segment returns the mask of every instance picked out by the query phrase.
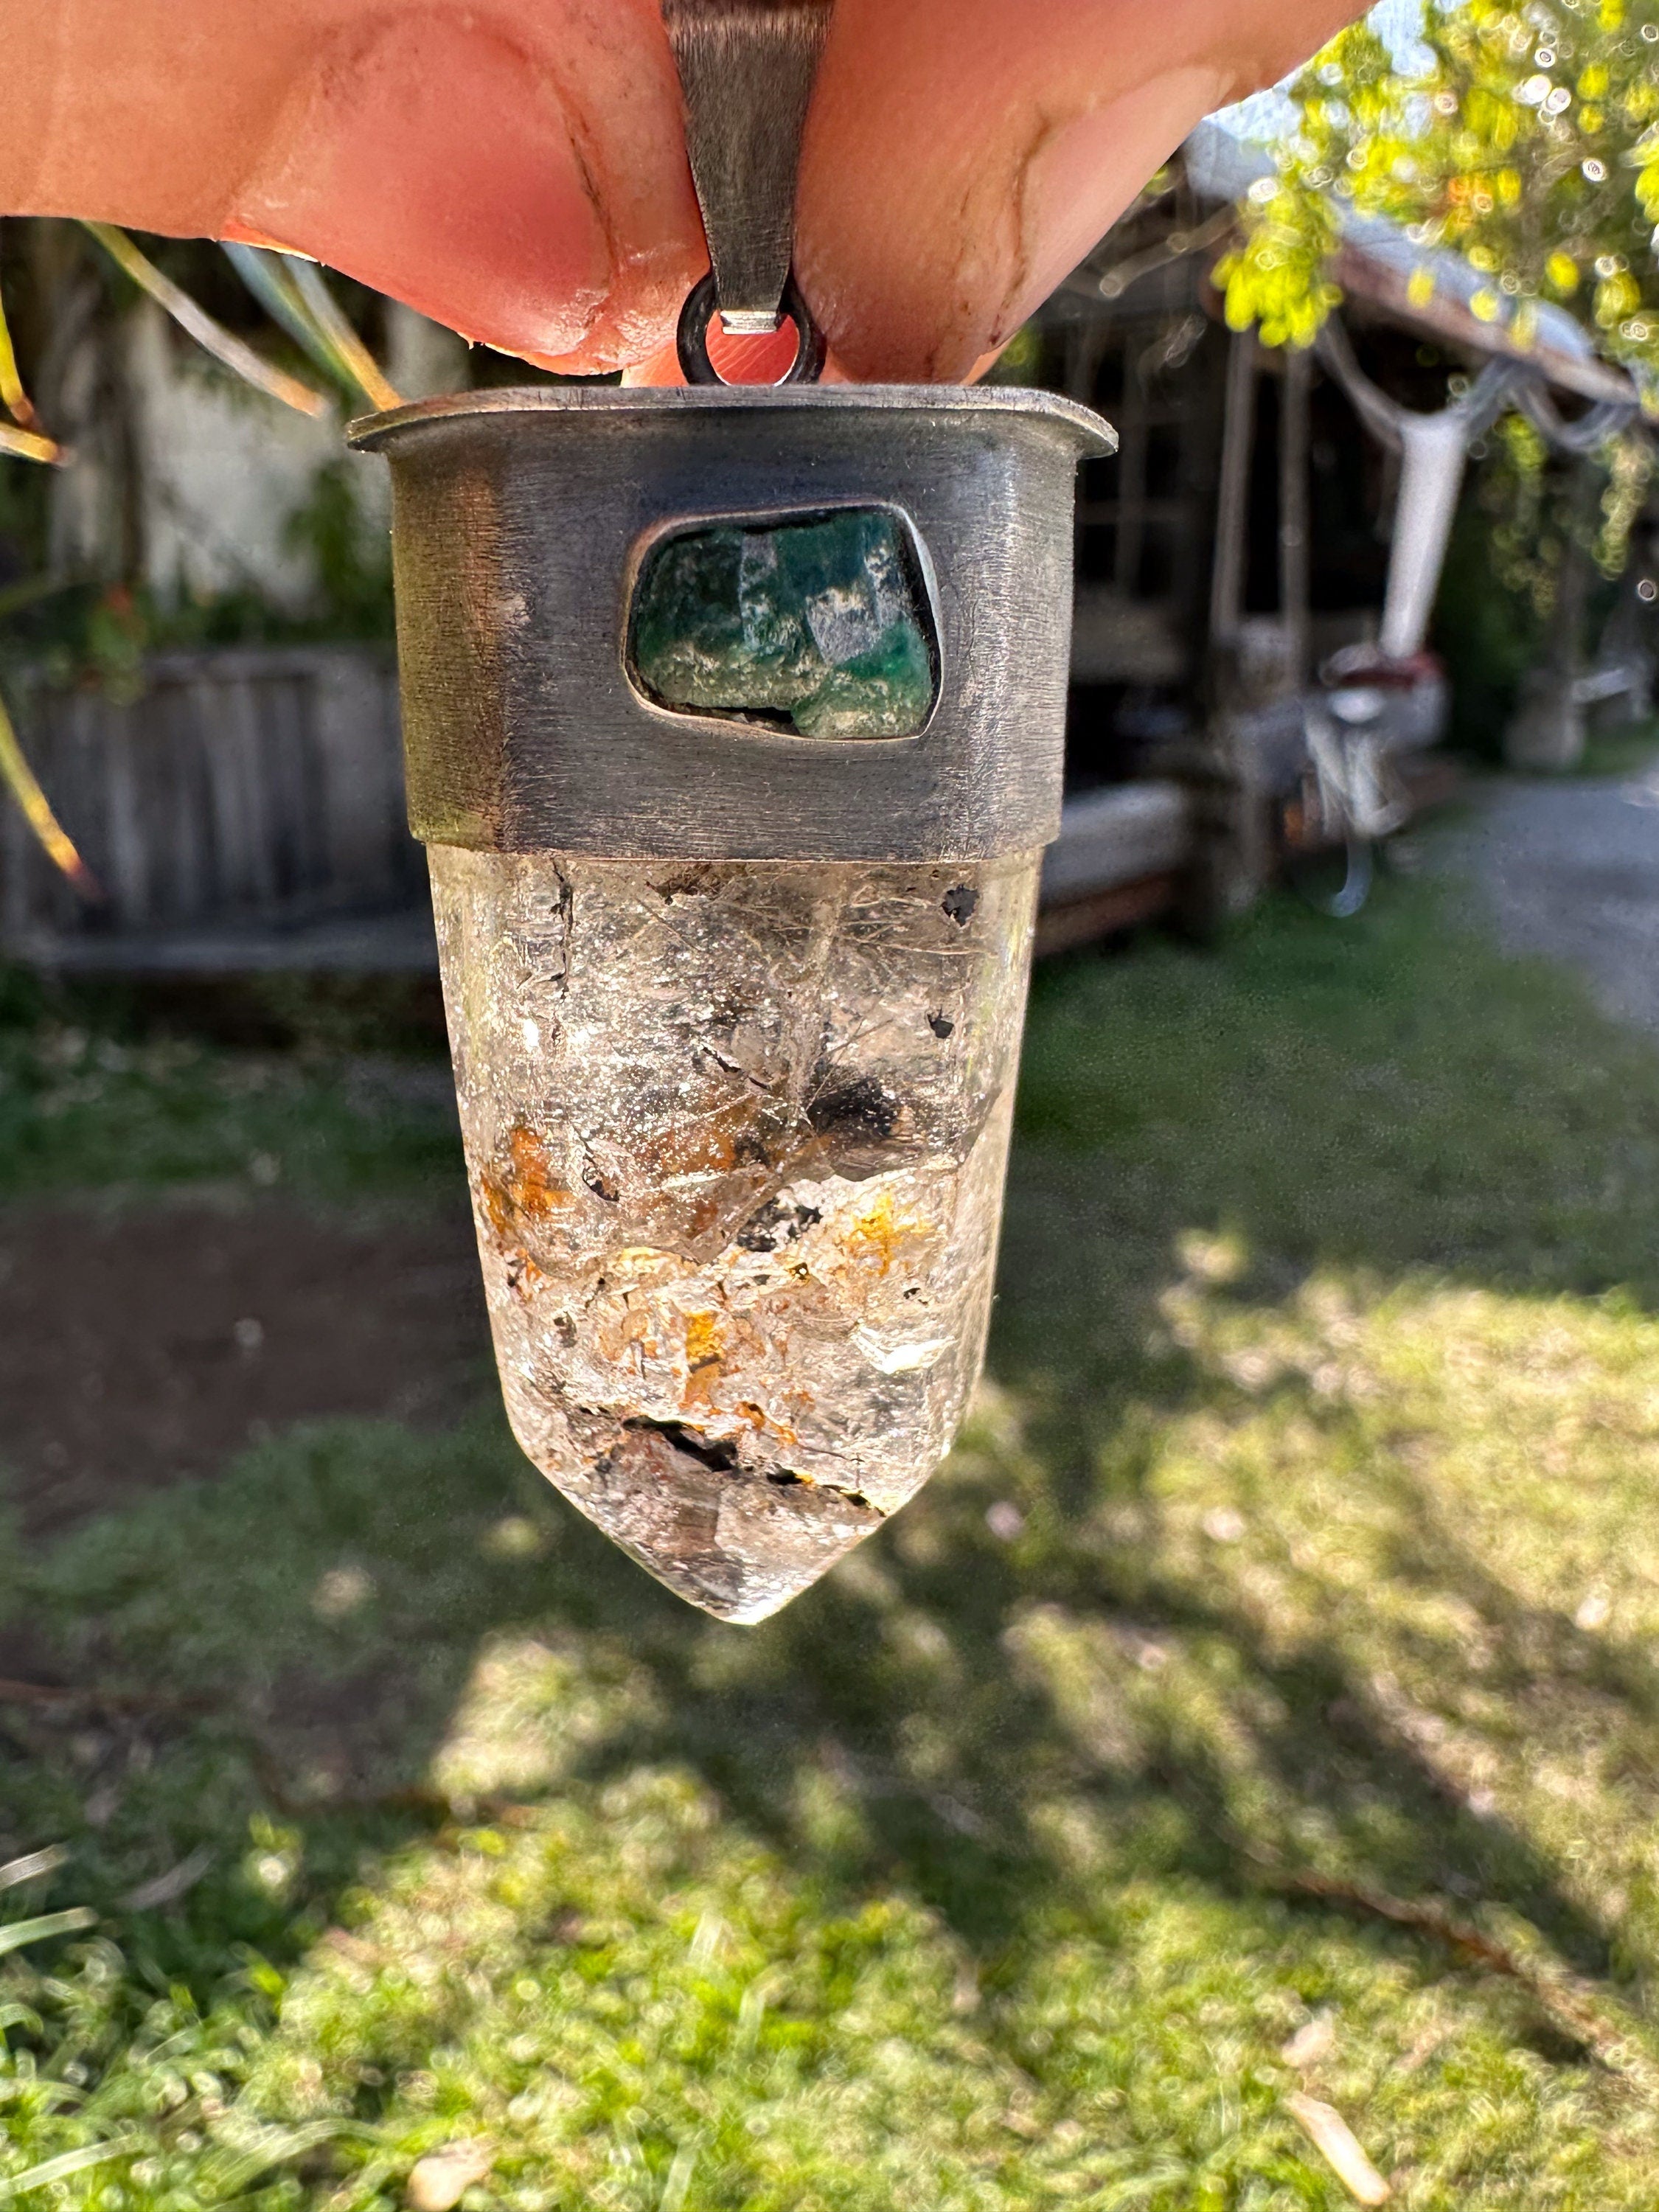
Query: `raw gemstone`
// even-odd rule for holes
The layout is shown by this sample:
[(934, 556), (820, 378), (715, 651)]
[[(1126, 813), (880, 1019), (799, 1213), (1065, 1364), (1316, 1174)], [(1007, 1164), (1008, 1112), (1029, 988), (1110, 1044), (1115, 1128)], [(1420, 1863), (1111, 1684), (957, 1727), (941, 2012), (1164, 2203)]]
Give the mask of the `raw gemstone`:
[(675, 1591), (729, 1620), (761, 1620), (797, 1594), (913, 1494), (951, 1445), (979, 1369), (991, 1297), (1039, 854), (965, 866), (800, 863), (649, 863), (483, 852), (428, 848), (446, 999), (484, 1279), (507, 1413), (526, 1453), (597, 1524)]
[(891, 738), (915, 734), (934, 703), (935, 684), (931, 619), (900, 522), (884, 509), (849, 509), (799, 520), (751, 526), (726, 526), (679, 533), (657, 546), (645, 562), (636, 589), (630, 638), (635, 673), (647, 695), (668, 707), (763, 719), (811, 737)]

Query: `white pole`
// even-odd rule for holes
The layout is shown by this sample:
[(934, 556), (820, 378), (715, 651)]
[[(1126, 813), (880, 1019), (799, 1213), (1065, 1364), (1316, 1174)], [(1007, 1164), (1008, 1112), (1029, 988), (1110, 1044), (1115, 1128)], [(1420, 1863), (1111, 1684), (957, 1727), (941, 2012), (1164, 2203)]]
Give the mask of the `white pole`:
[(1465, 410), (1453, 406), (1431, 416), (1401, 411), (1399, 422), (1402, 460), (1380, 639), (1381, 650), (1388, 659), (1407, 659), (1421, 650), (1431, 617), (1464, 470), (1468, 440), (1473, 426)]

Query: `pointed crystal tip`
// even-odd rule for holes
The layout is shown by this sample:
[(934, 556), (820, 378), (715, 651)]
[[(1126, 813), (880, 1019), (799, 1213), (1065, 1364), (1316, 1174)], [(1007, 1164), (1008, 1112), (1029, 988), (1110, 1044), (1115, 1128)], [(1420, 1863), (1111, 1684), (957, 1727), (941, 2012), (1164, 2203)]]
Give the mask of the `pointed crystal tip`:
[(748, 1626), (763, 1620), (798, 1595), (883, 1522), (884, 1516), (862, 1498), (820, 1484), (744, 1471), (690, 1432), (639, 1422), (618, 1421), (579, 1476), (562, 1468), (555, 1479), (595, 1525), (674, 1593), (723, 1620)]
[(727, 1621), (761, 1621), (813, 1582), (915, 1492), (949, 1449), (978, 1368), (989, 1305), (1037, 858), (915, 867), (806, 863), (667, 865), (434, 849), (430, 859), (462, 1115), (498, 1364), (514, 1431), (529, 1458), (604, 1531), (677, 1594)]

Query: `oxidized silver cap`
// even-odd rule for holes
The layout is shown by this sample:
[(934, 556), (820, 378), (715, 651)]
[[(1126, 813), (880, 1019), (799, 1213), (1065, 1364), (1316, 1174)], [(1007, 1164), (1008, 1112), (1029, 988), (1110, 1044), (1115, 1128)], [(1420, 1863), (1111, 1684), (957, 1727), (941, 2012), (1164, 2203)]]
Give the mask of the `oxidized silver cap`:
[[(552, 849), (617, 859), (945, 860), (1030, 851), (1058, 831), (1070, 623), (1073, 485), (1079, 458), (1113, 450), (1110, 427), (1073, 401), (1024, 388), (795, 386), (644, 389), (572, 386), (483, 392), (411, 405), (353, 425), (352, 443), (388, 454), (393, 481), (393, 545), (411, 829), (422, 840), (503, 852)], [(662, 636), (670, 603), (686, 608), (684, 639)], [(753, 686), (712, 665), (748, 654)]]

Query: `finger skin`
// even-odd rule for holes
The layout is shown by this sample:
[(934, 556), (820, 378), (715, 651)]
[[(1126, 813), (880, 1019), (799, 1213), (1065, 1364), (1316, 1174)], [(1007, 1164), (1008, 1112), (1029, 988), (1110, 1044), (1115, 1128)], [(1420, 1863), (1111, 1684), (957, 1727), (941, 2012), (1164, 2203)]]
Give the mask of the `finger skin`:
[(0, 205), (6, 212), (81, 215), (168, 233), (239, 238), (303, 250), (484, 342), (576, 370), (608, 369), (658, 346), (707, 258), (683, 148), (678, 92), (655, 0), (500, 0), (474, 8), (373, 3), (369, 0), (0, 0)]
[[(574, 372), (642, 363), (665, 374), (678, 305), (708, 263), (685, 163), (678, 91), (655, 0), (482, 0), (471, 6), (373, 0), (0, 0), (0, 210), (87, 216), (158, 231), (249, 239), (305, 251), (491, 344)], [(841, 374), (895, 380), (958, 379), (994, 352), (1091, 244), (1200, 114), (1282, 74), (1354, 12), (1351, 0), (838, 0), (803, 149), (798, 267)]]
[(1357, 11), (1350, 0), (838, 0), (804, 148), (799, 236), (800, 279), (839, 358), (855, 377), (956, 380), (1001, 345), (1119, 216), (1145, 181), (1204, 114), (1283, 76)]

